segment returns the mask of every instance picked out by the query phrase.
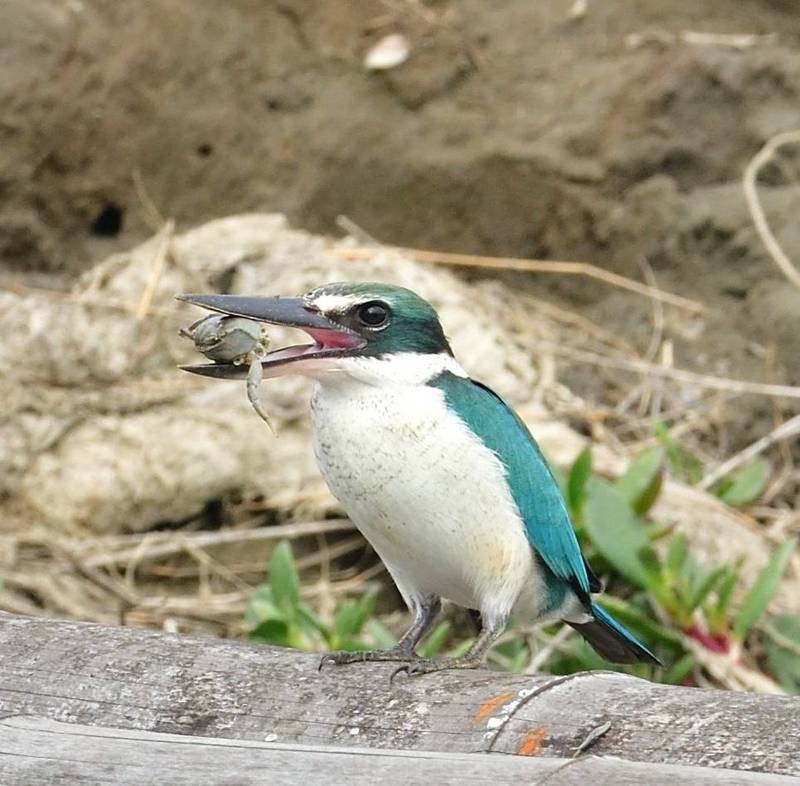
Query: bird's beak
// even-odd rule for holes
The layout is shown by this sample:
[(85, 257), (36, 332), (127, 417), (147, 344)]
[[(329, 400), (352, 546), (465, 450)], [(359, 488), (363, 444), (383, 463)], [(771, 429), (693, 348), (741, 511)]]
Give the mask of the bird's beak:
[[(287, 347), (265, 354), (261, 363), (265, 377), (273, 377), (291, 373), (315, 373), (330, 367), (340, 357), (361, 349), (367, 343), (360, 335), (332, 321), (304, 299), (296, 297), (254, 297), (218, 294), (189, 294), (177, 296), (177, 299), (219, 313), (287, 327), (298, 328), (309, 334), (315, 343)], [(210, 377), (226, 379), (244, 378), (247, 374), (247, 365), (216, 362), (208, 364), (181, 366), (183, 370)]]

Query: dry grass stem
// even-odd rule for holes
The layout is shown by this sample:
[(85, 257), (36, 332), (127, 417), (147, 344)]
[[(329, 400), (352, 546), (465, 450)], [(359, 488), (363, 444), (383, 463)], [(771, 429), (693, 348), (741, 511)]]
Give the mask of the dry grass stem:
[(126, 536), (125, 541), (137, 543), (134, 547), (116, 552), (112, 551), (87, 558), (86, 564), (94, 568), (127, 563), (133, 560), (139, 562), (156, 560), (177, 554), (185, 550), (187, 544), (195, 548), (205, 548), (227, 544), (251, 542), (261, 540), (293, 539), (327, 533), (346, 531), (355, 529), (348, 519), (329, 520), (293, 523), (248, 529), (230, 529), (211, 532), (182, 533), (180, 538), (176, 539), (175, 533), (155, 534), (140, 536)]
[(574, 628), (564, 625), (554, 636), (547, 637), (534, 631), (534, 638), (544, 644), (535, 654), (524, 671), (525, 674), (534, 674), (539, 673), (545, 664), (554, 653), (564, 651), (566, 642), (575, 634)]
[(778, 39), (778, 35), (774, 33), (753, 33), (727, 34), (699, 31), (684, 30), (677, 33), (659, 29), (653, 29), (627, 34), (624, 39), (625, 47), (635, 49), (648, 45), (655, 45), (661, 47), (675, 46), (678, 42), (692, 46), (717, 47), (743, 50), (758, 46), (773, 45)]
[(134, 313), (139, 322), (148, 316), (165, 264), (169, 254), (171, 240), (174, 233), (175, 224), (173, 220), (169, 220), (161, 229), (158, 236), (158, 244), (152, 262), (150, 275), (137, 307)]
[(720, 464), (704, 476), (697, 486), (702, 489), (709, 489), (725, 476), (748, 462), (775, 444), (792, 438), (800, 433), (800, 415), (796, 415), (727, 460)]
[[(568, 275), (579, 275), (602, 281), (612, 286), (654, 299), (697, 314), (705, 314), (709, 311), (704, 304), (679, 295), (660, 290), (588, 263), (569, 261), (555, 261), (486, 256), (454, 253), (399, 247), (396, 251), (424, 263), (488, 269)], [(368, 259), (375, 253), (373, 248), (346, 248), (334, 248), (335, 253), (349, 259)]]
[[(36, 295), (73, 303), (83, 306), (124, 313), (136, 314), (138, 306), (126, 301), (104, 295), (87, 295), (83, 293), (78, 294), (42, 286), (38, 286), (16, 280), (13, 276), (0, 273), (0, 289), (23, 296), (28, 295)], [(165, 318), (172, 317), (175, 313), (174, 309), (155, 308), (151, 306), (148, 311), (148, 316)]]
[[(584, 316), (575, 312), (528, 294), (521, 296), (522, 301), (531, 305), (531, 311), (538, 316), (544, 315), (578, 330), (608, 346), (612, 346), (625, 353), (636, 354), (636, 351), (632, 344), (623, 337), (603, 328)], [(511, 313), (511, 317), (515, 324), (522, 323), (529, 331), (534, 318), (531, 314), (516, 310)]]
[[(683, 636), (684, 647), (693, 654), (698, 664), (722, 686), (726, 689), (740, 691), (753, 691), (761, 693), (782, 695), (786, 692), (773, 680), (765, 675), (748, 667), (741, 662), (741, 653), (733, 650), (725, 654), (714, 653), (689, 636)], [(716, 687), (712, 682), (711, 687)]]
[(360, 243), (365, 246), (369, 246), (378, 247), (382, 246), (381, 242), (346, 215), (340, 215), (336, 217), (336, 225), (348, 235), (354, 238)]
[[(651, 363), (658, 355), (664, 336), (665, 319), (663, 302), (654, 298), (652, 302), (653, 312), (653, 332), (647, 349), (644, 354), (644, 360)], [(646, 258), (642, 257), (638, 261), (647, 285), (654, 289), (658, 289), (655, 275), (651, 266)]]
[[(573, 349), (565, 346), (552, 344), (546, 348), (558, 355), (583, 363), (670, 379), (689, 385), (733, 393), (762, 395), (775, 397), (800, 398), (800, 387), (787, 385), (753, 382), (697, 373), (683, 369), (671, 368), (648, 363), (642, 360), (600, 355), (596, 353)], [(542, 350), (539, 345), (536, 350)]]
[(781, 647), (791, 652), (800, 657), (800, 644), (795, 640), (785, 636), (772, 625), (767, 623), (764, 627), (765, 632)]
[(163, 215), (150, 196), (145, 185), (141, 170), (137, 167), (132, 172), (132, 181), (137, 198), (141, 207), (142, 217), (144, 222), (152, 231), (157, 233), (167, 223)]
[(757, 180), (759, 173), (766, 164), (771, 161), (776, 152), (784, 145), (800, 143), (800, 129), (781, 133), (771, 138), (747, 165), (743, 178), (743, 187), (748, 207), (757, 231), (769, 254), (777, 266), (794, 286), (800, 288), (800, 273), (783, 250), (771, 229), (758, 195)]
[[(246, 529), (192, 532), (180, 531), (123, 536), (72, 539), (37, 536), (6, 537), (4, 544), (6, 554), (13, 554), (13, 564), (2, 571), (5, 584), (2, 608), (24, 614), (62, 616), (107, 623), (167, 625), (186, 631), (211, 628), (225, 635), (242, 635), (245, 606), (257, 582), (263, 580), (268, 548), (266, 543), (286, 538), (296, 543), (296, 566), (304, 575), (311, 571), (322, 578), (317, 581), (304, 580), (303, 596), (335, 609), (337, 596), (363, 592), (365, 584), (384, 572), (381, 564), (373, 560), (358, 572), (334, 570), (334, 561), (364, 548), (363, 538), (357, 534), (328, 544), (326, 535), (354, 530), (346, 519), (290, 523)], [(264, 540), (261, 562), (238, 563), (233, 557), (242, 550), (209, 552), (214, 549), (246, 546)]]

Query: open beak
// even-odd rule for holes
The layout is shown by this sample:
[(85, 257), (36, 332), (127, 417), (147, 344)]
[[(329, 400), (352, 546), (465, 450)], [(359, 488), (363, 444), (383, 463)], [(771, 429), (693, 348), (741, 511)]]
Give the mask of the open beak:
[[(274, 377), (292, 373), (302, 374), (321, 370), (334, 364), (335, 359), (363, 347), (367, 343), (361, 336), (331, 321), (301, 297), (255, 297), (213, 294), (188, 294), (178, 296), (177, 299), (219, 313), (287, 327), (298, 328), (304, 331), (313, 339), (313, 343), (286, 347), (266, 354), (261, 363), (264, 377)], [(225, 379), (241, 379), (247, 376), (248, 368), (246, 364), (236, 364), (232, 362), (215, 362), (207, 364), (180, 366), (183, 370), (209, 377)]]

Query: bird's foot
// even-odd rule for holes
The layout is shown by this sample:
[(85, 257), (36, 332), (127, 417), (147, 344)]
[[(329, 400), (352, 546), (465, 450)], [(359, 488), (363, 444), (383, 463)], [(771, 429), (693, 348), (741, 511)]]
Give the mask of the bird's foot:
[(412, 662), (419, 660), (419, 656), (411, 650), (399, 647), (395, 647), (387, 650), (354, 651), (338, 651), (325, 654), (320, 660), (318, 668), (320, 672), (325, 665), (341, 665), (365, 662), (401, 662), (405, 661)]
[(455, 669), (474, 669), (479, 668), (482, 664), (482, 658), (478, 657), (467, 656), (456, 658), (419, 659), (411, 663), (398, 667), (392, 674), (390, 678), (391, 683), (399, 673), (404, 673), (410, 677), (415, 677), (440, 671)]

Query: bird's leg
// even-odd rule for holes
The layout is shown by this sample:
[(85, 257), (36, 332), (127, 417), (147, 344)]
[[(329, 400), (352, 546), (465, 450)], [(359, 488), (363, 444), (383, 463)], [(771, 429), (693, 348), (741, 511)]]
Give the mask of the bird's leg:
[(485, 624), (469, 651), (461, 658), (419, 659), (414, 662), (399, 667), (392, 674), (390, 681), (398, 674), (402, 672), (410, 676), (419, 676), (423, 674), (452, 669), (472, 669), (479, 668), (483, 663), (488, 650), (505, 628), (506, 620), (493, 620), (491, 624)]
[(352, 651), (341, 651), (329, 653), (322, 657), (319, 664), (319, 669), (328, 664), (340, 665), (361, 662), (412, 661), (421, 660), (415, 651), (416, 646), (431, 626), (441, 609), (440, 597), (430, 596), (416, 602), (414, 609), (415, 617), (411, 626), (394, 647), (386, 650)]
[(392, 650), (397, 650), (414, 655), (416, 646), (428, 631), (441, 610), (441, 601), (439, 597), (429, 595), (415, 606), (415, 616), (411, 627), (406, 631)]

